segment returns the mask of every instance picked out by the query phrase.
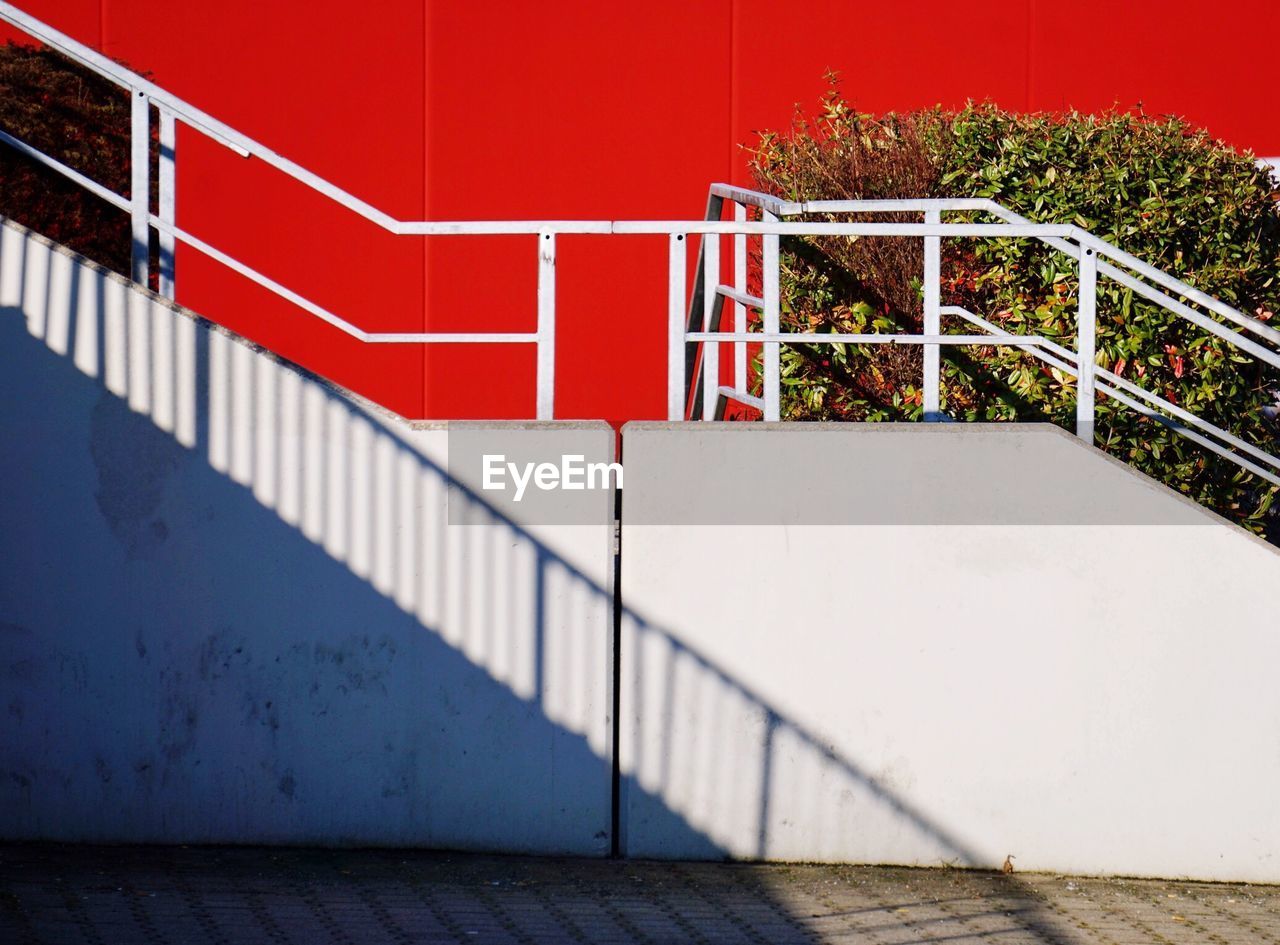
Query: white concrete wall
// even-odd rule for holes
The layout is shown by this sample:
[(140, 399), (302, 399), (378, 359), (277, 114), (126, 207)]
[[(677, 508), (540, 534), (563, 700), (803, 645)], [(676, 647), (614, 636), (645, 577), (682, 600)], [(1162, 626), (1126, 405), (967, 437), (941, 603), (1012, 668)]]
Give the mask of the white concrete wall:
[(1280, 554), (1059, 430), (1045, 426), (893, 425), (629, 424), (623, 434), (626, 475), (622, 544), (622, 841), (629, 855), (998, 866), (1010, 852), (1018, 869), (1277, 882), (1280, 874)]
[[(0, 837), (75, 841), (352, 843), (602, 854), (610, 849), (612, 738), (612, 496), (601, 498), (589, 524), (523, 528), (464, 495), (447, 508), (449, 430), (392, 418), (7, 223), (0, 230), (0, 812)], [(612, 456), (614, 434), (605, 424), (490, 425), (495, 437), (570, 439), (597, 459)], [(459, 508), (477, 524), (457, 524)]]
[[(473, 475), (450, 467), (450, 428), (411, 425), (376, 410), (6, 223), (0, 243), (0, 838), (83, 841), (360, 843), (601, 854), (610, 848), (612, 643), (609, 499), (591, 507), (587, 525), (549, 524), (559, 514), (459, 490)], [(1280, 624), (1274, 606), (1280, 560), (1274, 550), (1049, 427), (634, 424), (627, 427), (622, 580), (621, 846), (629, 855), (997, 865), (1011, 852), (1020, 868), (1280, 882)], [(544, 441), (607, 459), (614, 438), (603, 424), (490, 426), (517, 453)]]

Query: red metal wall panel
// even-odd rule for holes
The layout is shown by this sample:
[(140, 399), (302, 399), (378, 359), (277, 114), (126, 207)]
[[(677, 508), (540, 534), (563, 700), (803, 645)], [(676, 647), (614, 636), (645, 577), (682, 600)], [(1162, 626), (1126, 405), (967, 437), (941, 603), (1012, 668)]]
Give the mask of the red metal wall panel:
[(1042, 110), (1073, 108), (1086, 112), (1141, 104), (1147, 115), (1177, 114), (1207, 128), (1214, 136), (1263, 156), (1280, 156), (1280, 92), (1273, 69), (1277, 50), (1276, 4), (1208, 3), (1197, 0), (1175, 0), (1117, 3), (1110, 0), (1079, 0), (1069, 7), (1044, 0), (1033, 0), (1030, 36), (1032, 63), (1029, 79), (1031, 108)]
[[(102, 0), (30, 0), (16, 4), (19, 8), (49, 25), (81, 41), (97, 48), (101, 48), (101, 36)], [(4, 24), (0, 24), (0, 42), (11, 40), (20, 43), (30, 42), (24, 34)]]
[[(421, 0), (383, 0), (376, 15), (352, 16), (349, 3), (315, 0), (305, 5), (237, 0), (178, 5), (158, 0), (103, 0), (100, 35), (86, 32), (99, 15), (65, 16), (63, 0), (28, 0), (24, 9), (151, 76), (160, 85), (376, 206), (410, 220), (424, 215), (425, 59), (424, 9)], [(257, 161), (244, 159), (188, 129), (179, 130), (177, 220), (186, 229), (365, 329), (419, 331), (423, 323), (424, 240), (391, 235)], [(404, 414), (418, 416), (423, 410), (422, 355), (419, 346), (364, 345), (193, 251), (179, 247), (178, 300), (267, 347)]]
[(1027, 107), (1028, 35), (1028, 4), (989, 0), (960, 3), (922, 0), (912, 3), (842, 2), (838, 0), (801, 0), (788, 4), (781, 23), (777, 0), (736, 0), (733, 34), (735, 39), (733, 133), (735, 142), (750, 143), (758, 130), (788, 128), (798, 104), (809, 114), (827, 86), (824, 76), (829, 69), (839, 73), (843, 95), (864, 111), (878, 112), (936, 106), (955, 108), (970, 100), (993, 100), (1016, 110)]
[[(1181, 112), (1235, 145), (1280, 155), (1269, 59), (1270, 33), (1237, 7), (1208, 11), (1196, 0), (1075, 3), (921, 0), (907, 5), (835, 0), (657, 0), (638, 5), (585, 2), (459, 4), (450, 0), (390, 0), (357, 12), (333, 0), (175, 4), (160, 0), (26, 0), (28, 11), (146, 71), (169, 89), (401, 219), (700, 217), (710, 180), (746, 181), (745, 144), (761, 129), (786, 127), (797, 103), (811, 108), (830, 68), (842, 72), (844, 92), (861, 108), (876, 111), (989, 99), (1014, 109), (1144, 107), (1148, 113)], [(267, 169), (186, 132), (180, 137), (179, 218), (183, 225), (358, 324), (374, 330), (530, 329), (536, 324), (534, 238), (395, 238)], [(534, 355), (531, 346), (363, 346), (186, 250), (179, 258), (180, 300), (268, 346), (403, 413), (422, 417), (533, 415)], [(665, 245), (661, 238), (561, 237), (558, 264), (557, 415), (621, 420), (665, 414)]]
[[(553, 4), (485, 4), (429, 3), (428, 33), (428, 208), (432, 218), (684, 218), (701, 216), (708, 183), (729, 173), (729, 0), (699, 3), (680, 0), (613, 5), (579, 0)], [(661, 237), (578, 237), (562, 237), (558, 244), (557, 414), (570, 417), (603, 417), (613, 421), (664, 414), (666, 244)], [(431, 245), (428, 277), (431, 324), (452, 327), (470, 323), (529, 330), (535, 324), (535, 239), (511, 240), (493, 256), (495, 241), (461, 238)], [(472, 352), (430, 350), (427, 374), (428, 408), (435, 415), (533, 413), (533, 351)], [(468, 359), (460, 378), (453, 368), (461, 354)]]

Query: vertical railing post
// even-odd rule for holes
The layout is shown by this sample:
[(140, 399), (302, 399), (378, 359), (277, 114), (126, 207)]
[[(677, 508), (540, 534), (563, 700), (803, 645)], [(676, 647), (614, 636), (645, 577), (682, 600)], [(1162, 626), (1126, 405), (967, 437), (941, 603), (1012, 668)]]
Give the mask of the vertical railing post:
[(671, 233), (669, 237), (668, 312), (668, 421), (680, 421), (685, 419), (685, 369), (686, 263), (685, 233)]
[[(780, 284), (779, 235), (766, 233), (762, 239), (763, 332), (776, 334), (780, 332)], [(763, 347), (762, 395), (764, 402), (763, 420), (768, 421), (780, 420), (780, 344), (776, 341), (771, 342), (765, 341)], [(763, 211), (762, 216), (765, 223), (777, 222), (778, 217), (767, 211)]]
[(1082, 245), (1079, 249), (1079, 286), (1077, 356), (1077, 393), (1076, 432), (1079, 437), (1092, 443), (1095, 423), (1096, 319), (1096, 274), (1097, 260), (1094, 249)]
[[(748, 269), (747, 238), (745, 232), (733, 236), (734, 254), (734, 289), (741, 296), (747, 293), (747, 273)], [(747, 391), (747, 342), (736, 342), (733, 347), (734, 355), (734, 389), (740, 391)], [(744, 334), (747, 330), (747, 306), (740, 301), (734, 301), (734, 332)], [(746, 205), (734, 202), (734, 222), (745, 222), (747, 218), (747, 210)]]
[[(720, 272), (720, 234), (709, 233), (703, 235), (703, 332), (713, 331), (712, 320), (718, 296)], [(719, 344), (715, 342), (704, 342), (702, 349), (703, 409), (702, 420), (714, 420), (719, 394), (720, 367), (719, 362)]]
[[(176, 224), (176, 123), (174, 115), (162, 106), (159, 113), (158, 200), (157, 214), (162, 222), (172, 225)], [(176, 240), (172, 234), (160, 230), (157, 237), (158, 245), (158, 287), (160, 295), (171, 300), (175, 298), (176, 288), (175, 258)]]
[[(940, 302), (940, 258), (941, 236), (924, 236), (923, 297), (923, 333), (927, 335), (941, 335)], [(923, 345), (923, 365), (922, 398), (923, 417), (926, 422), (935, 422), (941, 420), (940, 401), (941, 373), (940, 368), (940, 345), (935, 343)], [(925, 211), (924, 220), (925, 224), (941, 224), (940, 210), (933, 209)]]
[(131, 265), (131, 277), (134, 282), (147, 286), (149, 273), (150, 209), (150, 101), (142, 90), (131, 89), (131, 234), (132, 242)]
[(554, 420), (556, 319), (555, 302), (555, 277), (556, 241), (554, 232), (543, 230), (538, 235), (537, 331), (536, 402), (536, 419), (541, 420)]

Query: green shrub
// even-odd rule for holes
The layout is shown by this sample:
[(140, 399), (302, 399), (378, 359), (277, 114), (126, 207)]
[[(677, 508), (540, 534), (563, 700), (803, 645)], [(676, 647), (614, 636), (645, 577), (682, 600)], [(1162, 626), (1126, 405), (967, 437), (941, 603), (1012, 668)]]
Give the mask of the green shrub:
[[(750, 154), (757, 187), (791, 200), (893, 197), (988, 197), (1037, 222), (1073, 222), (1155, 266), (1264, 321), (1280, 310), (1280, 215), (1273, 181), (1249, 156), (1233, 150), (1179, 119), (1126, 114), (1015, 114), (989, 106), (876, 117), (852, 109), (833, 82), (814, 121), (799, 118), (787, 134), (764, 132)], [(1100, 276), (1098, 302), (1098, 364), (1273, 453), (1280, 450), (1275, 423), (1262, 412), (1280, 388), (1280, 372), (1259, 363), (1230, 344)], [(847, 332), (921, 330), (923, 253), (920, 239), (785, 238), (782, 242), (783, 330)], [(1074, 348), (1077, 283), (1074, 260), (1033, 239), (952, 239), (942, 241), (942, 304), (961, 305), (1012, 332), (1042, 334)], [(790, 346), (783, 349), (783, 416), (792, 419), (893, 420), (920, 418), (921, 353), (913, 346)], [(1280, 538), (1280, 525), (1270, 511), (1276, 488), (1100, 393), (1095, 436), (1096, 445), (1256, 532)], [(943, 408), (964, 420), (1048, 420), (1068, 427), (1074, 423), (1075, 380), (1025, 353), (997, 347), (943, 348)], [(919, 214), (882, 214), (859, 219), (920, 222)], [(944, 330), (973, 331), (962, 321), (944, 318)], [(985, 215), (951, 215), (947, 219), (991, 222)]]
[[(128, 93), (97, 74), (46, 48), (9, 44), (0, 47), (0, 128), (119, 194), (128, 195), (130, 186), (130, 102)], [(124, 275), (130, 273), (131, 235), (129, 215), (52, 170), (0, 142), (0, 213)], [(156, 194), (156, 148), (152, 146), (152, 197)]]

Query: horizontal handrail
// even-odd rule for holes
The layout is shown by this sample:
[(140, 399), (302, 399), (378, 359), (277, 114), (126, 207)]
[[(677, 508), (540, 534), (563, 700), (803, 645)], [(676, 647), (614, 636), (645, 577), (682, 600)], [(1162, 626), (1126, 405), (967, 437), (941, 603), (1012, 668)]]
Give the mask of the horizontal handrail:
[(768, 221), (756, 222), (722, 221), (640, 221), (620, 220), (611, 222), (609, 232), (614, 234), (657, 235), (683, 234), (831, 236), (964, 237), (1031, 238), (1070, 236), (1076, 228), (1070, 225), (1052, 224), (972, 223), (929, 224), (919, 223), (836, 223)]
[[(759, 221), (657, 220), (521, 220), (517, 221), (462, 221), (418, 222), (405, 224), (409, 235), (534, 235), (541, 234), (712, 235), (895, 236), (1045, 238), (1070, 236), (1076, 228), (1070, 225), (1023, 223), (864, 223)], [(10, 134), (0, 131), (0, 139), (122, 209), (130, 209), (130, 201)], [(150, 220), (153, 226), (207, 252), (215, 252), (191, 234), (152, 214)]]
[(991, 202), (984, 198), (903, 198), (881, 199), (787, 201), (764, 192), (718, 183), (710, 187), (710, 194), (747, 206), (753, 206), (781, 216), (790, 216), (813, 213), (859, 213), (944, 211), (985, 210)]
[(227, 267), (362, 342), (375, 343), (529, 343), (538, 341), (537, 333), (447, 333), (433, 332), (411, 333), (385, 332), (367, 332), (305, 297), (210, 245), (187, 231), (152, 214), (149, 221), (158, 231), (169, 234), (192, 248)]
[[(803, 214), (843, 212), (866, 213), (939, 211), (943, 212), (984, 210), (989, 201), (984, 198), (893, 198), (889, 199), (829, 200), (802, 201), (799, 205)], [(850, 203), (857, 204), (854, 209), (846, 209)]]
[[(1048, 224), (1025, 224), (791, 223), (780, 221), (617, 221), (545, 220), (537, 221), (478, 221), (434, 223), (420, 231), (428, 235), (533, 235), (590, 234), (683, 235), (704, 234), (759, 235), (858, 236), (862, 235), (1047, 237), (1067, 235), (1073, 227)], [(537, 333), (492, 333), (368, 332), (157, 214), (148, 213), (148, 223), (159, 232), (168, 235), (356, 339), (367, 343), (535, 343), (540, 339)], [(132, 202), (6, 132), (0, 131), (1, 140), (123, 210), (129, 210)], [(760, 308), (764, 300), (720, 285), (718, 291), (737, 302)]]
[(1037, 336), (992, 335), (871, 333), (741, 332), (685, 332), (685, 341), (692, 343), (788, 343), (821, 344), (950, 345), (964, 346), (992, 344), (993, 339), (1016, 338), (1019, 344), (1034, 345), (1053, 344)]

